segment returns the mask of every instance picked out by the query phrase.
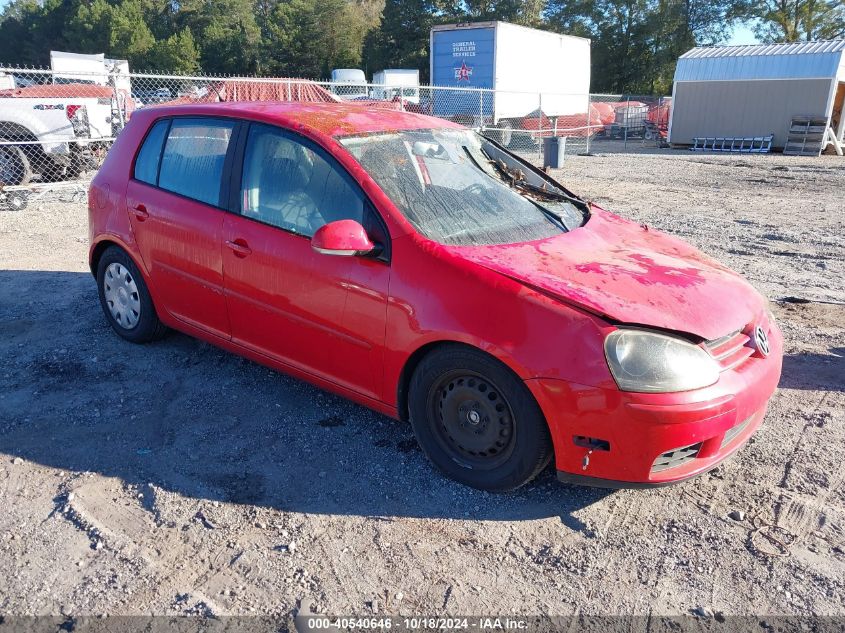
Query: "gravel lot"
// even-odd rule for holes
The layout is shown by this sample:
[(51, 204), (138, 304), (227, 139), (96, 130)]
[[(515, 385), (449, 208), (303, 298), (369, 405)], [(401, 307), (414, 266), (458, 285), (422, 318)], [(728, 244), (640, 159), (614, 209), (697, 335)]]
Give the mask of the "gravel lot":
[(409, 427), (177, 333), (149, 346), (130, 346), (111, 332), (100, 311), (93, 279), (86, 270), (87, 222), (85, 204), (68, 199), (34, 202), (23, 212), (0, 211), (0, 571), (0, 614), (73, 616), (109, 614), (290, 614), (305, 600), (320, 612), (334, 614), (773, 614), (845, 615), (845, 268), (845, 161), (836, 157), (718, 156), (656, 151), (638, 154), (610, 153), (571, 159), (558, 176), (572, 189), (621, 214), (685, 238), (742, 273), (773, 300), (793, 297), (810, 302), (775, 302), (772, 306), (787, 339), (783, 379), (762, 429), (742, 451), (712, 473), (678, 486), (658, 490), (612, 492), (559, 485), (550, 470), (516, 494), (497, 496), (466, 489), (436, 475), (418, 449)]

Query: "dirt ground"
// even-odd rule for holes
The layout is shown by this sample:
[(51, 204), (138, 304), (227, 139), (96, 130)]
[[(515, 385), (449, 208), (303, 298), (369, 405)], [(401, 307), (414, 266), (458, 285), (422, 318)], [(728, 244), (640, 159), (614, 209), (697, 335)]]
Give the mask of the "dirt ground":
[[(783, 377), (763, 426), (747, 446), (715, 471), (682, 485), (657, 490), (612, 492), (560, 485), (551, 470), (517, 493), (497, 497), (447, 482), (427, 464), (406, 424), (395, 422), (318, 389), (176, 333), (153, 345), (132, 346), (111, 333), (99, 309), (94, 282), (86, 267), (87, 232), (85, 203), (66, 200), (38, 201), (22, 212), (0, 211), (0, 614), (74, 616), (110, 614), (291, 614), (303, 600), (328, 614), (796, 614), (845, 615), (845, 305), (845, 175), (845, 160), (699, 155), (679, 151), (573, 157), (558, 175), (570, 188), (623, 215), (683, 237), (741, 272), (770, 298), (787, 340)], [(807, 303), (778, 301), (792, 296)]]

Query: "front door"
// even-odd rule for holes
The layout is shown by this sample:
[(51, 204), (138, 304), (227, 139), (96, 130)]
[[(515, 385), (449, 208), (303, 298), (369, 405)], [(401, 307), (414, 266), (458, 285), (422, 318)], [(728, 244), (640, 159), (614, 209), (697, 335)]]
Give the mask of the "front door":
[(223, 263), (225, 288), (233, 341), (293, 366), (374, 398), (381, 399), (382, 359), (390, 266), (385, 259), (323, 255), (311, 249), (310, 238), (322, 224), (341, 219), (353, 219), (365, 225), (374, 240), (387, 245), (387, 234), (358, 185), (324, 150), (296, 135), (271, 126), (252, 123), (246, 138), (242, 162), (237, 212), (225, 217), (223, 228)]

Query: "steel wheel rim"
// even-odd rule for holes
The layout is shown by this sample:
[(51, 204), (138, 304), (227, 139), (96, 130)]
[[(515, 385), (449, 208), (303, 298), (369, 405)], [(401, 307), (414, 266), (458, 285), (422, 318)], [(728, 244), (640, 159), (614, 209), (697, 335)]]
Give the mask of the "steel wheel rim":
[(513, 451), (516, 433), (513, 410), (494, 382), (479, 374), (464, 369), (446, 373), (436, 381), (429, 394), (429, 410), (436, 438), (441, 447), (452, 460), (465, 467), (480, 470), (492, 470), (507, 461)]
[(130, 271), (122, 264), (114, 262), (107, 267), (104, 275), (103, 286), (105, 302), (114, 321), (123, 329), (130, 330), (137, 326), (141, 313), (141, 304), (137, 285)]

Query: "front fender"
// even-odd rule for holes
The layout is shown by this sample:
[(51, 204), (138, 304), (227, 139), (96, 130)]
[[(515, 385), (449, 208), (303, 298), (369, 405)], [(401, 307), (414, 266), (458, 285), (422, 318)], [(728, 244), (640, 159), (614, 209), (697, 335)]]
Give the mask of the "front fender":
[(433, 342), (459, 342), (485, 351), (505, 364), (521, 379), (550, 378), (615, 389), (604, 355), (604, 338), (612, 326), (597, 316), (562, 304), (515, 281), (479, 266), (430, 243), (419, 244), (412, 236), (393, 240), (393, 259), (385, 338), (385, 402), (396, 405), (396, 388), (406, 376), (406, 364), (420, 348)]

